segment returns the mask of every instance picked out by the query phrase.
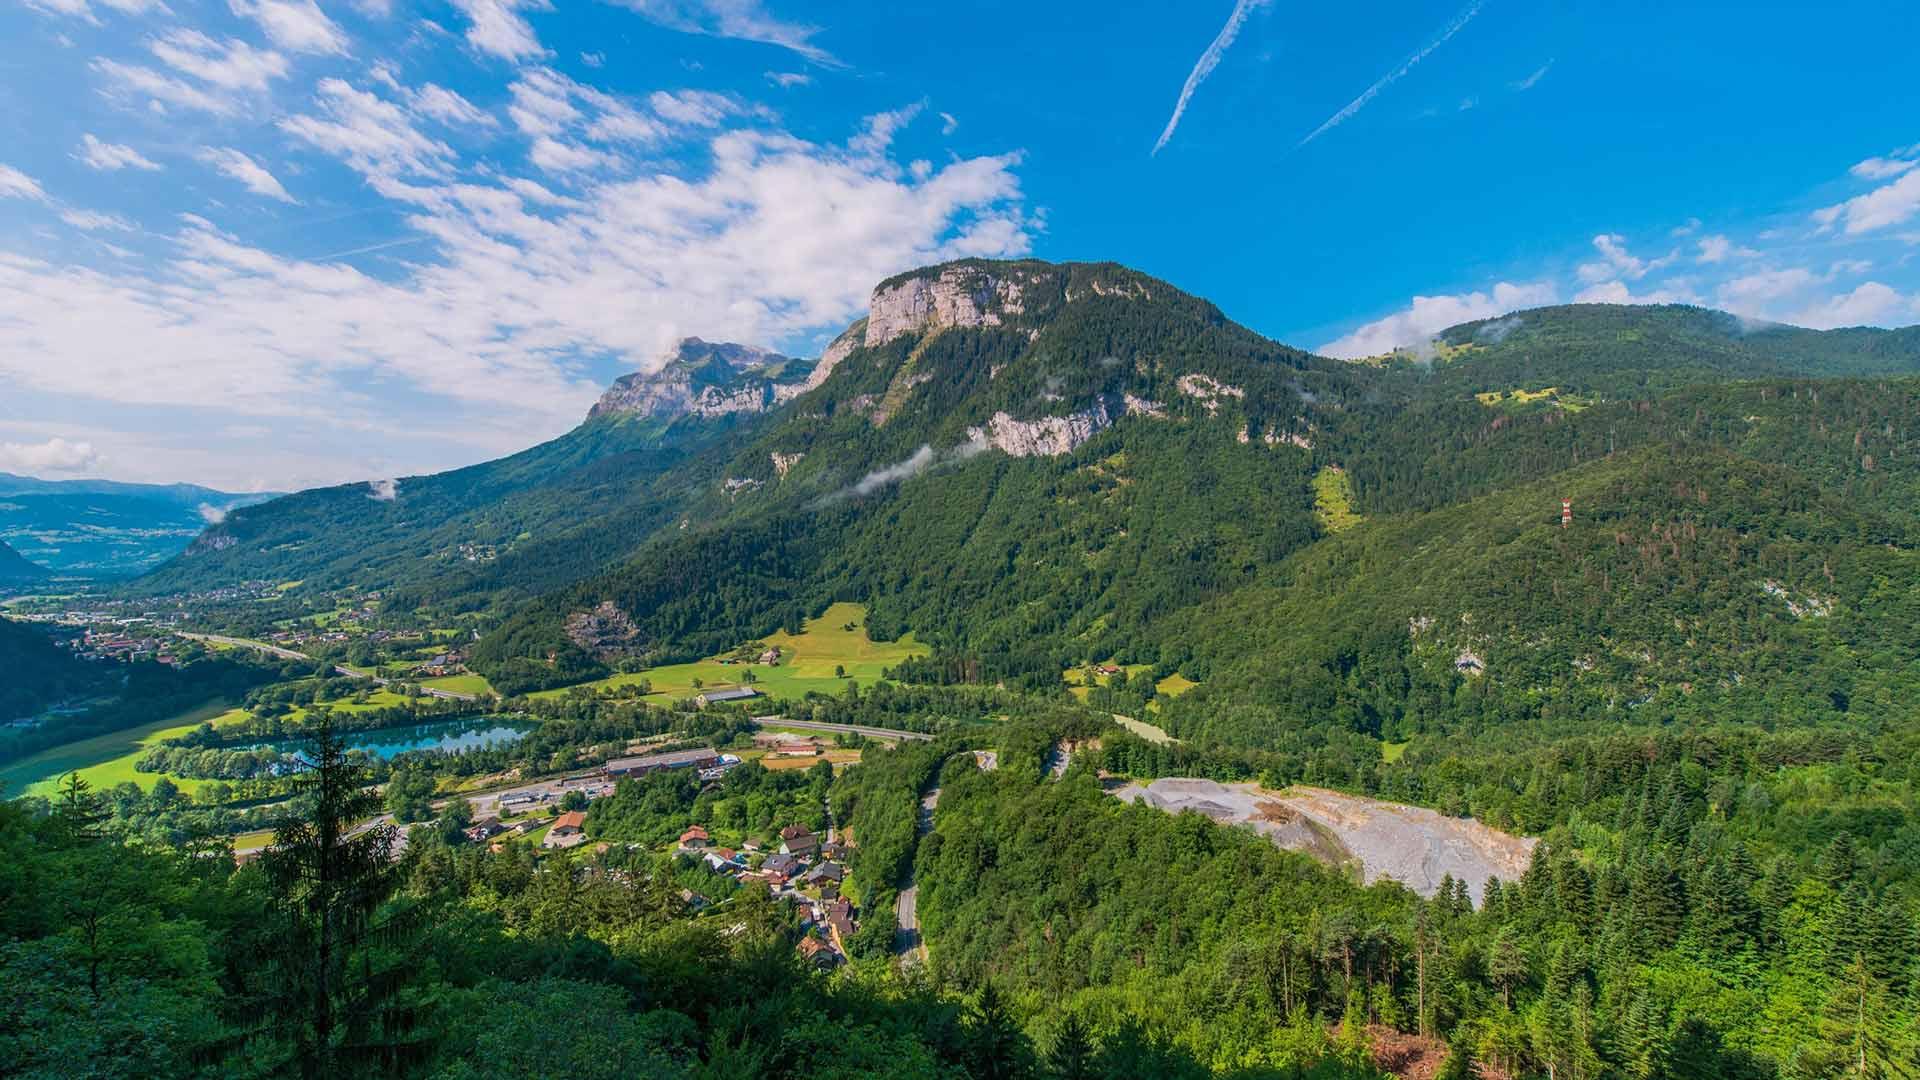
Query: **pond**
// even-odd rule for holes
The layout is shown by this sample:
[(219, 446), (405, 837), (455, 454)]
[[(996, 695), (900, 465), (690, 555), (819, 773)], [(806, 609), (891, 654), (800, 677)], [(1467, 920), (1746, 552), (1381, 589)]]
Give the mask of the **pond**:
[[(517, 741), (539, 725), (529, 722), (501, 717), (482, 716), (415, 725), (346, 732), (344, 736), (348, 749), (362, 751), (372, 756), (391, 758), (403, 753), (426, 750), (458, 753), (492, 745), (499, 746)], [(300, 751), (305, 744), (296, 740), (257, 744), (254, 748), (267, 747), (292, 752)]]

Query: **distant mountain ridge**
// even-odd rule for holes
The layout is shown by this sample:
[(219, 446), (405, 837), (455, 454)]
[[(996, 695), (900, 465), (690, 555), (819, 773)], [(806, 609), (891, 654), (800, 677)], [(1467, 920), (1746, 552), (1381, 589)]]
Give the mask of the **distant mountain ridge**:
[(619, 378), (593, 407), (588, 418), (628, 414), (657, 419), (692, 415), (707, 418), (742, 412), (761, 413), (803, 392), (813, 364), (747, 345), (706, 342), (696, 337), (682, 340), (653, 372), (636, 372)]
[(274, 493), (231, 493), (191, 484), (155, 485), (92, 479), (50, 481), (0, 472), (0, 537), (35, 561), (57, 574), (88, 577), (129, 577), (149, 570), (181, 552), (208, 524), (236, 508), (274, 499)]
[(0, 540), (0, 584), (16, 584), (43, 579), (48, 575), (46, 570), (22, 556), (3, 540)]

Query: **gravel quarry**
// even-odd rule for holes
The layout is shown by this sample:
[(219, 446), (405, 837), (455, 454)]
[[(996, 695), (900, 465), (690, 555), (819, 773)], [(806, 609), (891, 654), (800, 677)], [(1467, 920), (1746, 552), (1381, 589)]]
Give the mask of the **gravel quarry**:
[(1223, 824), (1246, 825), (1283, 848), (1303, 852), (1331, 865), (1353, 867), (1367, 884), (1384, 878), (1398, 881), (1425, 897), (1433, 896), (1446, 876), (1465, 881), (1476, 906), (1481, 902), (1486, 879), (1516, 880), (1527, 870), (1537, 838), (1510, 835), (1473, 820), (1448, 817), (1431, 810), (1310, 787), (1294, 787), (1282, 792), (1267, 791), (1252, 783), (1226, 784), (1204, 779), (1163, 778), (1144, 785), (1135, 782), (1110, 790), (1120, 800), (1147, 804), (1173, 814), (1190, 809)]

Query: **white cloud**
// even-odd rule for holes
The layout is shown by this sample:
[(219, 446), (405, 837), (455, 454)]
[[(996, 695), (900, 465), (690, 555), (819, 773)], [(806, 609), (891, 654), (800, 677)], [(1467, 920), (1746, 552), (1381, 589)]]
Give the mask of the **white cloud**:
[(163, 112), (171, 105), (222, 115), (236, 114), (249, 99), (265, 92), (273, 79), (285, 77), (290, 67), (282, 54), (230, 39), (223, 43), (193, 30), (176, 30), (148, 40), (149, 52), (171, 68), (194, 82), (143, 66), (97, 57), (91, 67), (111, 84), (102, 90), (110, 96), (144, 98), (149, 107)]
[(1711, 235), (1698, 240), (1699, 253), (1696, 261), (1705, 264), (1716, 264), (1724, 262), (1731, 258), (1752, 258), (1761, 255), (1757, 250), (1736, 244), (1725, 235)]
[(0, 164), (0, 199), (13, 198), (42, 202), (47, 201), (47, 196), (37, 181), (20, 170), (4, 164)]
[(1857, 163), (1849, 170), (1852, 175), (1861, 179), (1876, 180), (1886, 179), (1899, 176), (1920, 165), (1920, 160), (1873, 157)]
[(498, 125), (496, 119), (459, 94), (438, 85), (430, 83), (407, 93), (409, 105), (418, 114), (451, 126), (463, 125), (489, 127)]
[(162, 167), (146, 158), (130, 146), (105, 142), (88, 133), (83, 135), (81, 146), (74, 156), (96, 171), (117, 171), (127, 168), (132, 168), (145, 171), (157, 171)]
[(1576, 303), (1596, 303), (1630, 305), (1645, 305), (1687, 303), (1697, 303), (1698, 299), (1692, 292), (1683, 288), (1658, 288), (1637, 294), (1623, 281), (1613, 280), (1590, 285), (1573, 296)]
[(513, 62), (545, 56), (548, 52), (539, 42), (530, 24), (521, 14), (521, 10), (548, 11), (552, 5), (545, 0), (453, 0), (453, 5), (468, 18), (470, 25), (466, 35), (467, 42), (477, 51)]
[(376, 479), (367, 482), (368, 492), (368, 497), (376, 501), (389, 502), (397, 500), (399, 483), (397, 479)]
[(236, 149), (206, 147), (195, 156), (222, 174), (237, 181), (255, 194), (293, 204), (298, 201), (286, 190), (278, 179), (248, 155)]
[(1478, 291), (1455, 295), (1415, 296), (1407, 309), (1361, 326), (1354, 331), (1321, 347), (1320, 353), (1345, 360), (1390, 353), (1396, 349), (1423, 346), (1441, 331), (1462, 323), (1504, 315), (1512, 311), (1556, 303), (1557, 291), (1551, 283), (1542, 282), (1517, 284), (1500, 281), (1490, 293)]
[(1184, 82), (1169, 120), (1151, 151), (1155, 155), (1165, 146), (1175, 132), (1194, 93), (1216, 68), (1228, 48), (1233, 44), (1246, 20), (1254, 9), (1267, 6), (1272, 0), (1237, 0), (1227, 21), (1202, 54)]
[(0, 470), (19, 472), (32, 475), (54, 473), (72, 473), (90, 471), (97, 468), (101, 459), (92, 443), (84, 441), (71, 441), (65, 438), (55, 437), (38, 444), (26, 444), (11, 442), (0, 443)]
[(1813, 215), (1815, 221), (1825, 229), (1837, 224), (1844, 224), (1844, 233), (1854, 235), (1902, 223), (1920, 214), (1920, 171), (1909, 171), (1892, 182), (1867, 193), (1817, 211)]
[[(96, 17), (88, 0), (26, 0), (26, 6), (47, 15), (75, 17), (97, 26), (100, 20)], [(102, 6), (124, 15), (137, 15), (152, 11), (164, 12), (168, 10), (159, 0), (99, 0)]]
[(1696, 233), (1702, 226), (1702, 220), (1696, 217), (1689, 219), (1686, 223), (1671, 230), (1669, 235), (1675, 238), (1682, 238)]
[(1589, 283), (1597, 283), (1615, 279), (1638, 280), (1673, 263), (1678, 257), (1677, 251), (1653, 260), (1646, 260), (1635, 256), (1628, 250), (1624, 237), (1617, 234), (1600, 234), (1593, 237), (1592, 244), (1602, 257), (1599, 261), (1582, 264), (1577, 270), (1580, 280)]
[(1405, 75), (1415, 66), (1458, 33), (1479, 13), (1486, 0), (1475, 0), (1448, 24), (1437, 38), (1366, 89), (1362, 94), (1340, 110), (1300, 141), (1299, 146), (1304, 146), (1359, 112), (1387, 87)]
[(344, 55), (347, 51), (347, 35), (311, 0), (228, 0), (234, 15), (257, 22), (269, 39), (277, 46), (298, 53)]
[(606, 61), (605, 54), (600, 52), (583, 52), (578, 55), (582, 63), (591, 68), (597, 69), (603, 67)]
[(446, 173), (454, 156), (449, 146), (420, 132), (402, 107), (330, 77), (318, 83), (316, 98), (323, 115), (303, 114), (281, 119), (279, 129), (296, 139), (340, 159), (370, 179), (389, 181), (401, 176), (437, 176)]
[(843, 66), (829, 53), (811, 42), (821, 32), (818, 27), (787, 22), (768, 13), (760, 0), (613, 0), (619, 4), (657, 23), (682, 32), (757, 42), (786, 48), (822, 66)]
[(1777, 270), (1762, 271), (1735, 278), (1720, 285), (1716, 293), (1718, 303), (1723, 307), (1741, 314), (1760, 315), (1769, 304), (1807, 288), (1820, 280), (1817, 276), (1805, 268), (1790, 268)]
[(811, 76), (803, 73), (767, 71), (763, 74), (768, 82), (783, 89), (790, 89), (811, 84), (813, 80)]
[(954, 115), (942, 111), (939, 116), (942, 121), (942, 128), (941, 132), (943, 136), (951, 136), (957, 129), (960, 123)]
[(135, 227), (130, 221), (115, 215), (93, 211), (77, 209), (66, 209), (59, 212), (59, 218), (71, 226), (86, 231), (134, 231)]
[(205, 523), (211, 525), (223, 523), (227, 515), (225, 510), (208, 503), (202, 503), (195, 509)]
[(1816, 329), (1828, 329), (1837, 327), (1902, 323), (1920, 314), (1920, 298), (1908, 298), (1883, 283), (1870, 281), (1862, 284), (1849, 292), (1820, 301), (1803, 309), (1789, 321)]
[[(918, 177), (896, 162), (749, 127), (710, 135), (693, 161), (661, 167), (622, 157), (618, 182), (591, 173), (564, 197), (482, 162), (467, 168), (419, 147), (391, 115), (369, 133), (329, 112), (319, 128), (296, 128), (369, 173), (370, 189), (406, 211), (406, 234), (423, 240), (419, 258), (377, 278), (348, 263), (295, 258), (243, 242), (194, 217), (166, 239), (166, 256), (103, 269), (0, 251), (0, 384), (19, 394), (71, 399), (97, 414), (121, 404), (185, 417), (215, 401), (231, 423), (271, 423), (277, 441), (244, 462), (209, 445), (167, 466), (268, 487), (400, 474), (514, 450), (574, 425), (599, 392), (598, 363), (648, 364), (685, 335), (789, 345), (841, 328), (862, 312), (873, 284), (902, 269), (966, 255), (1018, 256), (1031, 250), (1031, 234), (1012, 155), (955, 159)], [(403, 460), (372, 461), (339, 451), (343, 432), (358, 432)], [(458, 425), (421, 423), (432, 415), (459, 415)], [(428, 173), (402, 173), (411, 159), (435, 167)], [(344, 83), (322, 97), (347, 102)]]

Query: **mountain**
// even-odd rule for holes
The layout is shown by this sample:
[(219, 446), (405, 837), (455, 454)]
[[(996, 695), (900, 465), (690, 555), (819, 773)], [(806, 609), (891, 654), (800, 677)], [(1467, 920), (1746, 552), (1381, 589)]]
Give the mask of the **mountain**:
[(208, 524), (230, 510), (274, 497), (272, 493), (238, 494), (188, 484), (152, 485), (99, 480), (44, 480), (0, 472), (0, 537), (56, 574), (77, 576), (127, 577), (149, 570), (181, 552)]
[(711, 418), (735, 413), (761, 413), (807, 389), (804, 381), (814, 365), (751, 346), (727, 343), (710, 343), (690, 337), (675, 347), (655, 372), (629, 374), (618, 379), (589, 413), (589, 420), (601, 416), (632, 414), (651, 419), (671, 419), (682, 416)]
[[(1834, 687), (1804, 661), (1817, 627), (1872, 655), (1907, 643), (1884, 632), (1886, 612), (1796, 625), (1781, 653), (1657, 636), (1650, 627), (1692, 617), (1727, 631), (1715, 604), (1751, 614), (1826, 601), (1856, 612), (1877, 575), (1907, 573), (1916, 520), (1913, 413), (1920, 391), (1914, 380), (1799, 379), (1840, 370), (1898, 370), (1909, 335), (1760, 331), (1730, 367), (1702, 368), (1698, 353), (1675, 353), (1675, 326), (1699, 321), (1686, 309), (1557, 309), (1538, 316), (1536, 335), (1589, 333), (1589, 355), (1614, 355), (1610, 371), (1660, 372), (1668, 354), (1689, 377), (1716, 373), (1720, 380), (1615, 398), (1590, 387), (1581, 401), (1477, 395), (1431, 376), (1325, 360), (1266, 341), (1177, 289), (1120, 267), (958, 263), (883, 282), (847, 346), (821, 360), (822, 379), (736, 454), (724, 471), (737, 495), (721, 515), (657, 538), (628, 564), (528, 604), (476, 648), (473, 661), (504, 690), (560, 685), (628, 664), (691, 658), (767, 632), (840, 598), (866, 602), (874, 634), (915, 633), (957, 671), (1034, 688), (1058, 684), (1062, 667), (1117, 656), (1202, 678), (1219, 672), (1221, 692), (1246, 701), (1264, 684), (1241, 669), (1296, 671), (1298, 661), (1351, 676), (1360, 643), (1397, 631), (1400, 669), (1409, 619), (1556, 629), (1568, 642), (1601, 632), (1616, 650), (1665, 659), (1598, 669), (1592, 692), (1624, 701), (1686, 685), (1706, 703), (1730, 680), (1755, 679), (1741, 694), (1785, 693), (1805, 707), (1829, 708)], [(1690, 484), (1753, 520), (1715, 526), (1684, 575), (1606, 600), (1621, 623), (1536, 594), (1571, 595), (1589, 578), (1636, 580), (1612, 555), (1682, 530), (1700, 537)], [(1561, 494), (1581, 494), (1582, 536), (1607, 542), (1564, 552), (1563, 581), (1517, 563), (1523, 550), (1489, 543), (1489, 521), (1502, 544), (1533, 520), (1553, 544)], [(1426, 581), (1507, 580), (1520, 573), (1529, 588), (1412, 612)], [(1514, 664), (1505, 638), (1457, 647), (1499, 653), (1497, 674), (1480, 683), (1442, 663), (1449, 687), (1518, 684), (1538, 693), (1545, 668)], [(1504, 389), (1521, 344), (1445, 361)], [(1289, 592), (1282, 583), (1308, 565), (1355, 599)], [(1644, 350), (1606, 353), (1636, 315), (1645, 315)], [(1322, 489), (1334, 490), (1361, 526), (1336, 533)], [(1805, 500), (1791, 532), (1773, 533), (1775, 502)], [(1208, 729), (1256, 745), (1262, 736), (1226, 720)], [(1351, 639), (1322, 631), (1353, 611)], [(1817, 588), (1807, 568), (1823, 564), (1837, 579)], [(1377, 717), (1354, 724), (1379, 734), (1393, 728)], [(1411, 683), (1390, 710), (1405, 717)]]
[(1565, 393), (1618, 397), (1661, 392), (1696, 383), (1772, 377), (1860, 377), (1920, 374), (1920, 326), (1891, 330), (1852, 328), (1822, 331), (1750, 320), (1724, 312), (1683, 305), (1641, 306), (1582, 304), (1535, 309), (1463, 324), (1438, 334), (1427, 350), (1407, 351), (1376, 361), (1427, 387), (1425, 393), (1469, 393), (1556, 388)]
[(144, 591), (191, 589), (247, 580), (298, 581), (316, 589), (343, 586), (407, 590), (410, 604), (465, 600), (480, 606), (528, 596), (572, 581), (635, 550), (654, 531), (674, 521), (678, 509), (707, 492), (726, 453), (779, 403), (795, 396), (813, 365), (747, 346), (687, 339), (650, 370), (621, 377), (574, 431), (510, 457), (441, 474), (362, 482), (306, 491), (235, 511), (205, 530), (176, 558), (137, 584)]
[(4, 541), (0, 539), (0, 585), (11, 584), (40, 580), (47, 576), (46, 570), (23, 557)]

